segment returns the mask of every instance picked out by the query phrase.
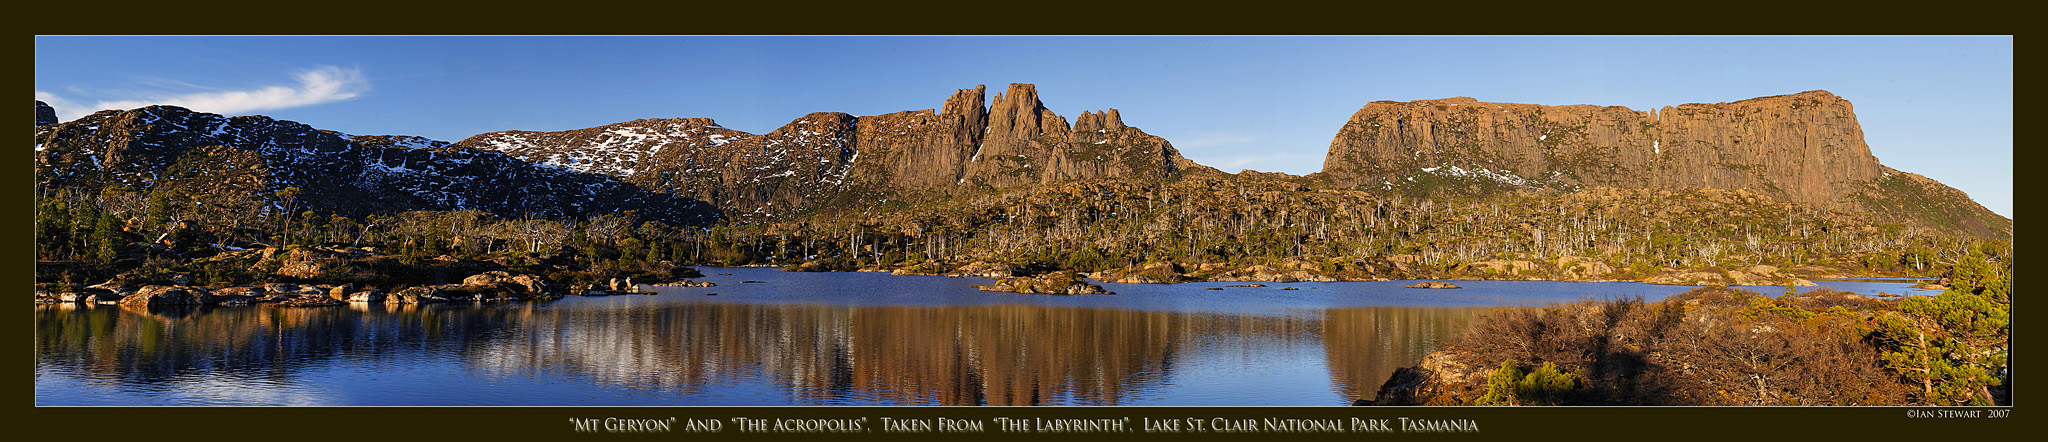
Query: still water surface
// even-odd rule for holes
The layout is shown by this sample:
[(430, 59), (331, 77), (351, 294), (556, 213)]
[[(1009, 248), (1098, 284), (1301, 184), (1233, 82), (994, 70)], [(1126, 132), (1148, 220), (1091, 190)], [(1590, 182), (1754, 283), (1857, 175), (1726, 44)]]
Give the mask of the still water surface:
[[(1117, 295), (1059, 296), (989, 293), (970, 288), (989, 280), (852, 273), (796, 273), (767, 268), (701, 268), (716, 288), (665, 288), (653, 296), (578, 297), (537, 303), (382, 305), (297, 309), (261, 306), (155, 309), (109, 306), (36, 306), (36, 405), (544, 406), (855, 405), (1340, 405), (1371, 396), (1397, 367), (1412, 365), (1486, 312), (1509, 306), (1639, 296), (1653, 301), (1692, 288), (1626, 283), (1458, 281), (1459, 290), (1404, 289), (1412, 281), (1268, 284), (1264, 287), (1226, 287), (1238, 283), (1102, 284)], [(1932, 294), (1905, 287), (1912, 282), (1820, 281), (1828, 287), (1862, 293)], [(1775, 295), (1782, 287), (1753, 287)]]

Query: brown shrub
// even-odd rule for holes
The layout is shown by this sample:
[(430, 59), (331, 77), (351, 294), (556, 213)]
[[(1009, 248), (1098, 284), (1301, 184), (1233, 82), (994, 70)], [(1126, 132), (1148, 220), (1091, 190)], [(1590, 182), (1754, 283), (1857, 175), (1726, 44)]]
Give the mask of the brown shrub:
[(1881, 368), (1877, 352), (1857, 339), (1852, 326), (1884, 304), (1852, 294), (1823, 290), (1775, 299), (1746, 291), (1711, 286), (1648, 304), (1639, 298), (1578, 302), (1550, 308), (1523, 308), (1504, 311), (1477, 322), (1471, 332), (1450, 346), (1468, 361), (1514, 360), (1527, 365), (1549, 362), (1585, 380), (1578, 391), (1564, 399), (1569, 404), (1654, 405), (1830, 405), (1875, 404), (1903, 396), (1900, 382)]

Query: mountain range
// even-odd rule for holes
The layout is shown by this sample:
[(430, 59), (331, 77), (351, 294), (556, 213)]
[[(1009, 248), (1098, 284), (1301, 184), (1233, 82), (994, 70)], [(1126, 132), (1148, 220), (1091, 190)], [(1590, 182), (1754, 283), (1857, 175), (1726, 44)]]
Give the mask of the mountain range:
[[(494, 131), (451, 143), (406, 136), (354, 136), (260, 116), (227, 117), (168, 106), (104, 111), (62, 124), (38, 101), (36, 141), (38, 186), (181, 188), (265, 198), (293, 186), (306, 207), (348, 213), (402, 210), (481, 210), (506, 216), (577, 217), (623, 210), (682, 225), (707, 225), (722, 219), (801, 216), (818, 210), (942, 198), (987, 190), (1105, 176), (1163, 179), (1217, 171), (1182, 157), (1169, 141), (1125, 124), (1116, 109), (1082, 112), (1072, 122), (1047, 107), (1032, 84), (1012, 84), (990, 99), (984, 86), (957, 90), (936, 108), (868, 116), (828, 112), (810, 113), (763, 135), (728, 129), (707, 118), (642, 119), (571, 131)], [(1572, 192), (1596, 187), (1748, 189), (1775, 198), (1897, 223), (1981, 236), (2010, 236), (2011, 220), (1992, 213), (1952, 187), (1880, 164), (1870, 152), (1849, 102), (1823, 90), (1722, 103), (1678, 105), (1645, 112), (1614, 106), (1490, 103), (1468, 98), (1366, 103), (1334, 136), (1322, 171), (1306, 177), (1349, 188), (1444, 195), (1505, 191)]]

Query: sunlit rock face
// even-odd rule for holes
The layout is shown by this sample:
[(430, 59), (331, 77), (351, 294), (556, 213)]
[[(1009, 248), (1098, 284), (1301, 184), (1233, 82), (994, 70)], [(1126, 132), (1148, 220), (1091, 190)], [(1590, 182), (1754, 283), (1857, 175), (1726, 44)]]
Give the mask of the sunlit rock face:
[(985, 86), (955, 91), (939, 108), (866, 116), (824, 111), (805, 115), (767, 134), (752, 134), (723, 127), (707, 118), (644, 119), (591, 128), (554, 132), (508, 131), (482, 134), (454, 143), (453, 147), (498, 152), (527, 161), (576, 171), (609, 175), (650, 190), (711, 202), (726, 212), (737, 215), (799, 213), (817, 208), (878, 199), (949, 195), (986, 189), (1101, 176), (1163, 178), (1200, 166), (1184, 158), (1167, 141), (1124, 124), (1117, 110), (1083, 112), (1074, 123), (1047, 108), (1031, 84), (1012, 84), (990, 101)]
[[(1818, 90), (1725, 103), (1677, 105), (1646, 112), (1615, 106), (1574, 105), (1558, 106), (1483, 102), (1467, 97), (1402, 102), (1380, 101), (1364, 105), (1335, 135), (1325, 159), (1323, 175), (1341, 185), (1392, 190), (1417, 187), (1575, 190), (1594, 187), (1746, 189), (1784, 200), (1843, 210), (1867, 212), (1933, 227), (1957, 228), (1976, 234), (1990, 234), (2010, 226), (2010, 220), (1996, 216), (1948, 187), (1916, 176), (1892, 179), (1901, 174), (1881, 165), (1868, 148), (1850, 102), (1829, 92)], [(1947, 206), (1960, 213), (1940, 217), (1895, 215), (1900, 206)]]

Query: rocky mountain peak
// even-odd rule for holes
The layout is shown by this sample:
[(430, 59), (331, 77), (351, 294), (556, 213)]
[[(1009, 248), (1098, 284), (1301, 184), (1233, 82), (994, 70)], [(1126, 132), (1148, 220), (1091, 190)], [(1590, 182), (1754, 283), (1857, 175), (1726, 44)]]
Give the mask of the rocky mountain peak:
[(999, 136), (1014, 140), (1027, 140), (1041, 136), (1054, 136), (1061, 139), (1070, 128), (1065, 118), (1047, 109), (1040, 100), (1033, 84), (1011, 83), (1005, 92), (997, 94), (990, 107), (990, 121), (988, 129), (991, 139)]
[(55, 124), (59, 122), (53, 108), (38, 99), (35, 103), (36, 121), (35, 125), (40, 126), (50, 124)]
[(1075, 125), (1073, 130), (1077, 132), (1118, 130), (1126, 127), (1116, 109), (1112, 108), (1106, 111), (1098, 113), (1090, 111), (1085, 111), (1076, 118)]

